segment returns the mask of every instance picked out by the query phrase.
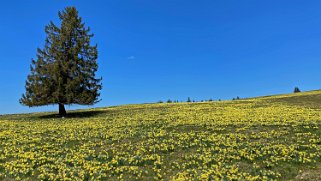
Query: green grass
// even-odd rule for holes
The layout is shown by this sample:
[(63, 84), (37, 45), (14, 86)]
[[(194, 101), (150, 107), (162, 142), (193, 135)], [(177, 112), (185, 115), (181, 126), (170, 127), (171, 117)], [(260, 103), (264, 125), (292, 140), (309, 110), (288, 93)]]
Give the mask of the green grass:
[(299, 106), (303, 106), (313, 108), (321, 108), (321, 91), (319, 90), (313, 90), (315, 91), (311, 91), (298, 93), (287, 94), (272, 96), (258, 97), (261, 98), (271, 99), (271, 101), (276, 102), (284, 103), (290, 105)]
[(205, 179), (244, 180), (261, 180), (266, 179), (289, 180), (319, 180), (321, 164), (321, 90), (301, 93), (270, 96), (232, 101), (192, 103), (172, 103), (131, 105), (72, 111), (64, 118), (60, 118), (57, 114), (52, 112), (42, 113), (7, 115), (0, 116), (0, 180), (36, 180), (57, 180), (61, 179), (82, 180), (117, 180), (121, 179), (130, 180), (176, 180), (183, 179), (201, 180)]

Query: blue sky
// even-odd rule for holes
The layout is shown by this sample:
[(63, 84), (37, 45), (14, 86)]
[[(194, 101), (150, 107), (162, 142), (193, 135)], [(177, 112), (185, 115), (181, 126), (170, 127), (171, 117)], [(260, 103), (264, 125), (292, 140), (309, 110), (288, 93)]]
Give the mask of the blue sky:
[[(43, 48), (45, 36), (44, 27), (51, 19), (58, 24), (57, 12), (67, 6), (76, 6), (80, 15), (95, 35), (91, 42), (99, 44), (99, 68), (98, 75), (103, 77), (103, 89), (101, 93), (102, 101), (93, 107), (136, 103), (155, 102), (170, 98), (176, 100), (185, 100), (189, 97), (198, 100), (211, 98), (216, 99), (230, 99), (237, 96), (245, 97), (292, 92), (296, 85), (302, 90), (321, 89), (321, 1), (283, 0), (285, 1), (229, 0), (220, 1), (212, 0), (193, 1), (179, 0), (124, 0), (120, 1), (108, 0), (75, 1), (71, 0), (43, 1), (44, 0), (22, 1), (1, 1), (0, 12), (0, 54), (0, 83), (0, 114), (57, 110), (57, 106), (30, 108), (20, 105), (18, 101), (24, 91), (25, 81), (30, 69), (31, 58), (35, 57), (37, 47)], [(66, 109), (88, 108), (86, 106), (71, 106)]]

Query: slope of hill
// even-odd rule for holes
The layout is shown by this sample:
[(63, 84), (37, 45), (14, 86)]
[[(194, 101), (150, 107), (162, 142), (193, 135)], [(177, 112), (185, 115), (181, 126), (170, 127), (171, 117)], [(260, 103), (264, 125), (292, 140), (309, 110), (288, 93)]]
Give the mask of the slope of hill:
[(321, 90), (301, 93), (261, 97), (234, 101), (213, 102), (129, 105), (71, 112), (67, 118), (60, 118), (50, 113), (7, 115), (0, 117), (0, 179), (47, 180), (61, 179), (82, 180), (120, 180), (161, 180), (198, 180), (221, 179), (254, 180), (271, 179), (284, 180), (295, 179), (320, 180), (321, 158)]

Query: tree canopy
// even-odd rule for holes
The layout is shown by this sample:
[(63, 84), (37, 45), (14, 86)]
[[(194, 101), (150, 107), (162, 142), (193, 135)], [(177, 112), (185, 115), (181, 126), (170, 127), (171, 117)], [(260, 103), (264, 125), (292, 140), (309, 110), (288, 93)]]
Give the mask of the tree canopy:
[(61, 23), (59, 27), (51, 21), (45, 28), (46, 37), (45, 44), (43, 49), (38, 48), (37, 51), (36, 59), (33, 59), (30, 67), (31, 73), (28, 75), (25, 87), (27, 92), (21, 96), (20, 103), (29, 107), (55, 104), (59, 104), (59, 114), (63, 115), (66, 114), (64, 105), (78, 104), (83, 105), (92, 105), (99, 102), (100, 91), (102, 88), (102, 78), (96, 78), (96, 72), (98, 68), (97, 60), (98, 56), (97, 45), (92, 46), (89, 41), (94, 35), (90, 32), (90, 28), (85, 26), (75, 7), (68, 7), (58, 13), (59, 19)]

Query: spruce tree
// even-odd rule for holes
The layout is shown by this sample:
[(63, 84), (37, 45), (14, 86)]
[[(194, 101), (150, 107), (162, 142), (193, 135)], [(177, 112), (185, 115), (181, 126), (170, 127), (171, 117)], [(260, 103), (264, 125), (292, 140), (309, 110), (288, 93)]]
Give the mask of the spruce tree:
[(98, 65), (96, 61), (98, 57), (97, 45), (92, 46), (89, 41), (94, 35), (90, 32), (90, 28), (85, 26), (75, 7), (68, 7), (57, 13), (61, 22), (60, 26), (56, 26), (52, 21), (45, 28), (46, 37), (43, 49), (38, 48), (37, 51), (36, 59), (33, 59), (30, 67), (31, 71), (27, 78), (25, 87), (27, 92), (21, 96), (20, 103), (30, 107), (57, 104), (59, 105), (59, 115), (65, 115), (66, 113), (64, 105), (78, 104), (81, 105), (92, 105), (98, 102), (99, 92), (102, 87), (101, 82), (102, 78), (96, 78), (95, 72), (97, 71)]
[(293, 92), (296, 93), (298, 93), (302, 91), (297, 87), (295, 87)]

